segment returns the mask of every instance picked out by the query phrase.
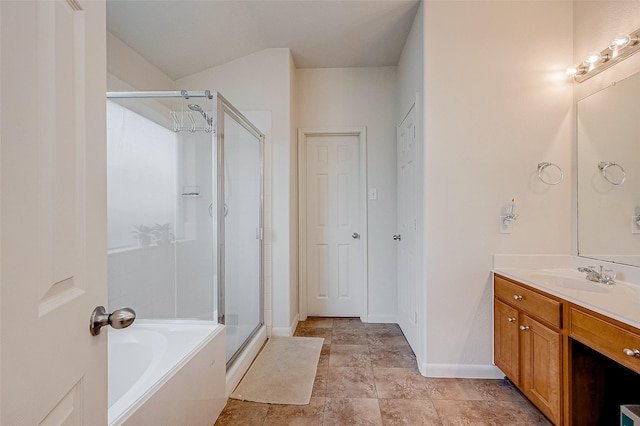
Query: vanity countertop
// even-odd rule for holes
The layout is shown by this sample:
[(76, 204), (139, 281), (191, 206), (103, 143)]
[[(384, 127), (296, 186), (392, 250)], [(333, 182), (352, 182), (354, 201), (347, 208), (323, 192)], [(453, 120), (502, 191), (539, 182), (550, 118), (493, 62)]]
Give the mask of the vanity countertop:
[(506, 268), (494, 268), (493, 272), (520, 282), (534, 288), (545, 292), (640, 329), (640, 286), (621, 281), (611, 286), (602, 283), (592, 282), (585, 278), (585, 274), (573, 269), (556, 268), (551, 269)]

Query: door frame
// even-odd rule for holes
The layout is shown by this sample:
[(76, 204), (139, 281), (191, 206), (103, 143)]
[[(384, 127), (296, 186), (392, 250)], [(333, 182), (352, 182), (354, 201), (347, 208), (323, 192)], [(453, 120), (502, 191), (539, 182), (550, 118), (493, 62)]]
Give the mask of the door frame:
[(299, 320), (306, 320), (308, 311), (307, 300), (307, 284), (306, 280), (307, 266), (307, 236), (306, 229), (307, 223), (306, 192), (302, 189), (306, 188), (307, 178), (306, 162), (307, 148), (307, 138), (322, 136), (357, 136), (359, 141), (359, 160), (360, 198), (361, 206), (360, 213), (361, 229), (360, 233), (362, 266), (362, 284), (360, 317), (363, 322), (367, 322), (368, 316), (368, 220), (367, 177), (367, 146), (366, 127), (352, 128), (330, 128), (326, 129), (318, 128), (299, 128), (297, 137), (298, 169), (298, 245), (298, 260), (299, 264), (298, 277)]

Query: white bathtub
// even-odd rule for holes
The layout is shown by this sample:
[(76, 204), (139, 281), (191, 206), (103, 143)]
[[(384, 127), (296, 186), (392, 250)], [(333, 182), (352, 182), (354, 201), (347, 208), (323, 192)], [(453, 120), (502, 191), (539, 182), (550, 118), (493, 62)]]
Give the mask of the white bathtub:
[(131, 327), (119, 330), (109, 329), (108, 390), (109, 397), (108, 422), (112, 426), (125, 424), (138, 425), (143, 424), (166, 425), (186, 424), (193, 425), (212, 425), (226, 403), (225, 382), (225, 345), (223, 325), (180, 320), (168, 321), (153, 321), (137, 320)]

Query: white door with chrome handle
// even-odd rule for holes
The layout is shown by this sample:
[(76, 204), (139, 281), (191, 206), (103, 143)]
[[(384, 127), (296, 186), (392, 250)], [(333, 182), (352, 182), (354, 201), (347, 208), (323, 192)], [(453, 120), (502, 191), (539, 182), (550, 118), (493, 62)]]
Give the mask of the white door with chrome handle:
[(359, 137), (354, 135), (320, 135), (306, 137), (306, 256), (307, 314), (311, 316), (360, 316), (362, 312), (363, 273), (360, 228), (361, 207), (360, 202), (361, 185), (360, 178)]
[(1, 51), (2, 98), (0, 111), (2, 155), (0, 159), (2, 186), (0, 208), (2, 249), (0, 256), (2, 307), (0, 311), (2, 343), (0, 347), (2, 394), (0, 401), (0, 425), (107, 425), (107, 335), (90, 335), (89, 318), (94, 307), (107, 302), (106, 209), (106, 27), (105, 2), (98, 0), (0, 2), (0, 39), (10, 41), (11, 48)]

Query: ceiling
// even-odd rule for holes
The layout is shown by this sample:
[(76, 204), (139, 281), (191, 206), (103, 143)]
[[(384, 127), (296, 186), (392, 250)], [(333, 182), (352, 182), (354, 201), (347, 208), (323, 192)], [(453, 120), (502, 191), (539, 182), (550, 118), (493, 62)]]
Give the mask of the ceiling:
[(419, 4), (418, 0), (107, 0), (107, 27), (110, 32), (174, 80), (202, 71), (267, 48), (290, 48), (297, 68), (367, 67), (392, 66), (397, 64)]

